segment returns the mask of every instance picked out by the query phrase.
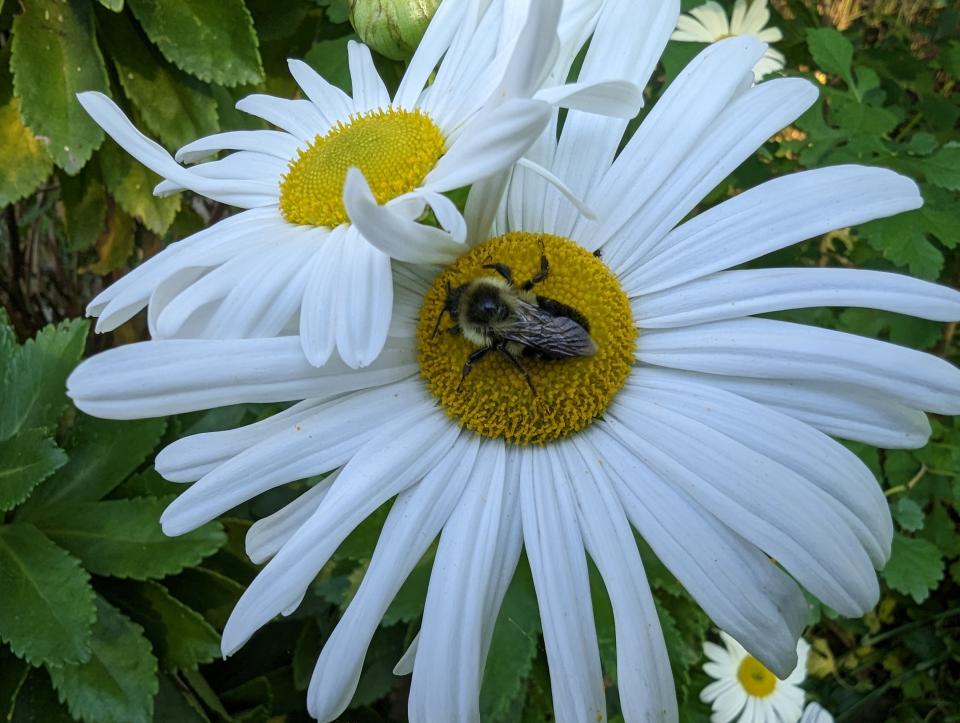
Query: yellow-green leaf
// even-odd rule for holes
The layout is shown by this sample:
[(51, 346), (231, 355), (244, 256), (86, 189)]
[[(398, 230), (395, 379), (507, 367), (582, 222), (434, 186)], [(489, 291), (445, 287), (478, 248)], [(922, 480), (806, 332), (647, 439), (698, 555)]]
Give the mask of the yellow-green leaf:
[(101, 172), (105, 185), (110, 193), (124, 211), (138, 220), (147, 228), (157, 234), (162, 235), (172, 223), (181, 205), (180, 194), (161, 198), (153, 196), (153, 189), (162, 179), (130, 156), (110, 139), (102, 148), (99, 155)]

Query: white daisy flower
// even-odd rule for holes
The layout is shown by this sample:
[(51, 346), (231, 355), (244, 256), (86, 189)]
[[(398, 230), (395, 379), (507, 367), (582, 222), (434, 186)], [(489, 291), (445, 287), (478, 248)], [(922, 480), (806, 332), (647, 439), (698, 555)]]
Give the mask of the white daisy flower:
[[(238, 338), (299, 332), (304, 353), (315, 366), (324, 363), (335, 349), (350, 368), (366, 366), (374, 360), (386, 341), (393, 300), (390, 259), (421, 263), (449, 262), (463, 251), (466, 231), (462, 215), (443, 193), (473, 183), (514, 163), (541, 132), (557, 104), (632, 118), (642, 103), (640, 89), (606, 75), (593, 84), (553, 85), (548, 75), (558, 55), (570, 61), (592, 26), (600, 0), (580, 4), (560, 19), (560, 4), (546, 0), (526, 2), (473, 0), (442, 3), (393, 98), (389, 96), (366, 46), (351, 41), (348, 47), (353, 97), (327, 82), (302, 61), (291, 60), (288, 67), (307, 98), (292, 100), (252, 94), (236, 106), (277, 126), (280, 130), (224, 132), (192, 142), (173, 156), (138, 131), (107, 96), (91, 92), (78, 95), (85, 110), (129, 153), (165, 179), (154, 191), (161, 196), (186, 189), (246, 210), (169, 247), (99, 294), (86, 310), (98, 318), (97, 331), (112, 330), (149, 304), (149, 331), (154, 338), (185, 337)], [(416, 221), (429, 207), (442, 228)], [(223, 150), (234, 151), (221, 159), (185, 166)]]
[(806, 667), (810, 646), (801, 637), (796, 648), (797, 666), (781, 680), (727, 633), (720, 632), (724, 647), (708, 641), (702, 646), (709, 661), (702, 668), (715, 681), (705, 687), (700, 695), (701, 700), (712, 707), (711, 723), (729, 723), (736, 721), (755, 723), (798, 723), (803, 713), (804, 690), (800, 686), (806, 676)]
[[(750, 35), (770, 44), (782, 39), (782, 33), (778, 27), (766, 27), (770, 19), (768, 0), (753, 0), (748, 4), (747, 0), (736, 0), (732, 15), (729, 20), (723, 7), (714, 0), (710, 0), (702, 5), (679, 17), (676, 31), (671, 35), (671, 40), (710, 43), (733, 36)], [(784, 69), (785, 58), (781, 52), (769, 47), (765, 54), (753, 68), (756, 81), (769, 74)]]
[[(326, 472), (337, 471), (281, 510), (251, 526), (246, 543), (251, 558), (266, 565), (241, 598), (223, 633), (223, 651), (229, 655), (276, 615), (296, 608), (312, 581), (350, 531), (385, 502), (395, 498), (362, 583), (319, 657), (308, 692), (308, 709), (318, 720), (335, 720), (352, 698), (370, 640), (391, 600), (433, 541), (439, 536), (418, 642), (397, 669), (413, 672), (409, 706), (412, 721), (476, 721), (483, 666), (500, 604), (523, 548), (536, 586), (557, 721), (578, 723), (607, 717), (587, 571), (587, 553), (604, 578), (615, 616), (619, 692), (625, 721), (678, 719), (669, 661), (633, 534), (635, 529), (715, 622), (768, 668), (784, 678), (797, 666), (796, 645), (808, 611), (801, 585), (843, 615), (862, 616), (879, 598), (876, 574), (888, 558), (893, 530), (885, 497), (868, 468), (830, 435), (888, 447), (920, 447), (931, 434), (924, 410), (947, 414), (960, 412), (960, 372), (941, 358), (877, 340), (750, 315), (823, 304), (877, 308), (937, 320), (960, 319), (960, 292), (900, 275), (842, 268), (724, 270), (822, 233), (921, 206), (917, 184), (889, 170), (845, 165), (775, 179), (682, 222), (722, 179), (816, 100), (816, 87), (799, 78), (751, 85), (752, 68), (767, 48), (754, 38), (739, 36), (708, 46), (678, 77), (618, 154), (624, 122), (571, 111), (560, 135), (545, 133), (533, 158), (584, 198), (599, 220), (584, 219), (542, 175), (517, 167), (490, 236), (435, 274), (426, 267), (397, 264), (394, 323), (384, 352), (369, 368), (354, 372), (338, 361), (315, 369), (303, 359), (298, 338), (151, 341), (112, 350), (81, 363), (67, 385), (79, 409), (117, 419), (165, 415), (241, 402), (302, 400), (278, 415), (239, 429), (187, 437), (164, 449), (155, 463), (167, 480), (195, 483), (168, 507), (161, 520), (168, 535), (186, 532), (269, 489)], [(464, 335), (435, 330), (463, 284), (481, 277), (503, 291), (506, 274), (549, 300), (535, 303), (588, 326), (596, 353), (555, 362), (520, 355), (517, 367), (499, 350), (478, 360), (464, 379), (464, 361), (481, 350)], [(581, 73), (581, 83), (612, 66), (638, 82), (647, 80), (676, 18), (674, 7), (631, 1), (606, 5)], [(623, 44), (622, 27), (649, 27), (646, 43)]]
[(834, 723), (834, 718), (829, 712), (816, 702), (811, 702), (806, 705), (799, 723)]

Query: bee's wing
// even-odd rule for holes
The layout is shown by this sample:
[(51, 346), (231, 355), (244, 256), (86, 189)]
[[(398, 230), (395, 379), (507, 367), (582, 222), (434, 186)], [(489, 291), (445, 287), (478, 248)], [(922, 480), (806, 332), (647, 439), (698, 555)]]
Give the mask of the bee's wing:
[(556, 358), (584, 356), (592, 356), (597, 350), (596, 344), (584, 327), (569, 317), (556, 316), (534, 305), (519, 300), (515, 311), (513, 323), (498, 332), (502, 337), (538, 351), (549, 357)]

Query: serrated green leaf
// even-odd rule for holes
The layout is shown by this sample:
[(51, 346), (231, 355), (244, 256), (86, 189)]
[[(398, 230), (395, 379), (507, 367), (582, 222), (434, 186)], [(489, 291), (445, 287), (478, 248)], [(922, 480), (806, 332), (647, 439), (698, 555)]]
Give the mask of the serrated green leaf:
[(201, 615), (171, 595), (165, 587), (153, 581), (118, 585), (110, 589), (110, 598), (124, 608), (133, 620), (144, 627), (147, 636), (151, 641), (162, 669), (169, 671), (191, 669), (220, 657), (220, 637)]
[(159, 443), (166, 425), (163, 419), (124, 421), (102, 420), (78, 412), (68, 445), (69, 461), (58, 473), (38, 490), (23, 512), (27, 515), (44, 505), (71, 502), (93, 502), (107, 495), (142, 464)]
[(806, 32), (807, 45), (818, 67), (825, 72), (835, 74), (843, 78), (851, 89), (855, 87), (851, 73), (851, 66), (853, 55), (853, 47), (849, 40), (834, 28), (808, 28)]
[(47, 668), (54, 686), (74, 717), (89, 723), (150, 723), (153, 718), (153, 696), (158, 692), (157, 662), (141, 629), (99, 596), (96, 600), (97, 618), (90, 644), (92, 652), (89, 660), (82, 664)]
[(159, 689), (155, 702), (154, 719), (155, 723), (173, 722), (178, 723), (211, 723), (199, 702), (185, 687), (180, 685), (176, 679), (167, 675), (160, 675), (159, 680)]
[(858, 148), (871, 149), (883, 149), (879, 142), (879, 138), (886, 135), (897, 126), (899, 119), (897, 115), (885, 108), (868, 105), (848, 98), (840, 98), (832, 107), (831, 117), (843, 130), (851, 144)]
[(922, 529), (924, 525), (924, 516), (922, 508), (913, 500), (907, 497), (900, 497), (892, 507), (892, 512), (895, 519), (902, 529), (909, 531), (916, 531)]
[(960, 143), (952, 142), (947, 144), (934, 154), (923, 161), (921, 166), (926, 176), (927, 181), (941, 187), (952, 190), (960, 190)]
[(931, 134), (924, 132), (919, 132), (912, 135), (907, 143), (906, 147), (909, 153), (923, 156), (931, 153), (936, 149), (937, 145), (936, 138)]
[(52, 539), (81, 559), (90, 572), (99, 575), (142, 580), (174, 574), (199, 562), (215, 552), (224, 544), (226, 538), (219, 523), (212, 522), (184, 535), (170, 538), (163, 534), (159, 524), (159, 516), (172, 498), (136, 498), (130, 499), (48, 505), (36, 510), (30, 519)]
[(12, 94), (12, 83), (9, 72), (9, 50), (0, 53), (0, 207), (16, 202), (33, 192), (52, 173), (53, 163), (44, 146), (25, 125), (22, 119), (19, 100)]
[(104, 41), (117, 72), (117, 76), (126, 95), (135, 106), (146, 127), (171, 149), (176, 149), (199, 137), (209, 135), (218, 131), (217, 103), (209, 89), (194, 78), (170, 66), (141, 35), (128, 14), (107, 16), (102, 19)]
[(498, 615), (484, 672), (480, 701), (481, 717), (484, 721), (504, 721), (514, 700), (523, 694), (538, 648), (540, 623), (537, 601), (529, 566), (522, 560), (511, 582)]
[(185, 570), (176, 576), (164, 579), (164, 584), (176, 597), (204, 615), (205, 619), (217, 628), (222, 628), (234, 607), (244, 591), (244, 587), (235, 580), (214, 570), (203, 567), (192, 567)]
[(174, 65), (204, 81), (217, 83), (226, 86), (260, 82), (263, 78), (263, 70), (251, 16), (241, 0), (130, 0), (129, 4), (149, 38)]
[(905, 595), (911, 596), (916, 603), (923, 603), (929, 596), (931, 591), (936, 588), (944, 573), (944, 563), (941, 553), (933, 543), (921, 538), (909, 538), (899, 534), (894, 534), (891, 557), (881, 574), (889, 587)]
[(55, 425), (67, 402), (65, 387), (66, 378), (80, 359), (85, 343), (88, 324), (85, 320), (68, 320), (56, 325), (47, 326), (13, 353), (6, 363), (6, 373), (0, 376), (0, 399), (4, 400), (0, 408), (0, 440), (8, 438), (22, 428), (49, 427)]
[(55, 0), (31, 0), (14, 20), (11, 63), (14, 79), (14, 93), (19, 98), (24, 122), (36, 136), (48, 139), (46, 150), (57, 165), (72, 174), (80, 170), (104, 138), (103, 132), (89, 117), (76, 99), (76, 93), (89, 90), (108, 91), (108, 81), (103, 59), (96, 42), (92, 8), (88, 0), (76, 0), (68, 3)]
[(67, 454), (41, 429), (24, 430), (10, 439), (0, 442), (0, 510), (4, 511), (12, 509), (25, 500), (36, 486), (67, 461)]
[(939, 502), (934, 502), (930, 512), (927, 516), (922, 536), (937, 546), (945, 557), (953, 558), (960, 555), (960, 535), (954, 522), (944, 505)]
[(172, 223), (181, 205), (181, 196), (177, 194), (161, 198), (153, 195), (153, 189), (162, 179), (130, 156), (113, 141), (108, 139), (99, 153), (100, 169), (105, 184), (109, 192), (123, 210), (141, 222), (144, 226), (158, 235), (162, 235)]
[(887, 218), (875, 220), (859, 226), (859, 233), (868, 240), (871, 246), (882, 253), (884, 257), (898, 266), (907, 267), (915, 275), (927, 279), (936, 279), (943, 267), (944, 261), (942, 253), (924, 237), (918, 211), (912, 211)]
[(89, 583), (89, 576), (76, 559), (54, 544), (32, 525), (18, 523), (0, 526), (0, 637), (19, 656), (35, 666), (44, 663), (55, 665), (76, 663), (89, 659), (91, 630), (95, 618), (94, 595)]
[(59, 175), (61, 197), (64, 207), (64, 220), (69, 241), (67, 248), (72, 251), (82, 251), (91, 247), (103, 231), (107, 208), (107, 198), (105, 189), (99, 178), (99, 174), (94, 163), (76, 176)]

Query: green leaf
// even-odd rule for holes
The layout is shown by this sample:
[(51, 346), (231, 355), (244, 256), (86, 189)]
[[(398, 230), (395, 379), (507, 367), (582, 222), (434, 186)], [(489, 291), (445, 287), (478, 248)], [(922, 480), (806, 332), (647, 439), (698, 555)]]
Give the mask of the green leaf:
[(135, 621), (144, 627), (147, 637), (151, 640), (163, 670), (195, 669), (200, 665), (220, 657), (220, 637), (201, 615), (171, 595), (165, 587), (153, 581), (117, 586), (110, 594), (111, 599), (121, 604)]
[(153, 719), (153, 697), (158, 691), (157, 664), (148, 641), (144, 638), (142, 629), (101, 598), (96, 598), (97, 618), (90, 644), (92, 652), (89, 660), (83, 664), (48, 668), (53, 685), (73, 716), (89, 723), (150, 723)]
[(155, 706), (154, 719), (155, 723), (171, 722), (182, 723), (210, 723), (200, 704), (187, 688), (180, 685), (177, 680), (167, 675), (160, 675), (159, 680), (159, 691), (155, 700)]
[(835, 74), (843, 78), (851, 89), (856, 88), (851, 73), (851, 66), (853, 55), (853, 47), (849, 40), (834, 28), (808, 28), (806, 32), (807, 45), (818, 67), (825, 72)]
[(42, 505), (69, 502), (93, 502), (105, 496), (137, 469), (157, 446), (166, 426), (163, 418), (137, 421), (122, 421), (104, 420), (78, 413), (67, 448), (70, 461), (34, 495), (25, 511), (27, 515)]
[(61, 197), (64, 207), (64, 217), (67, 235), (69, 242), (67, 249), (73, 251), (82, 251), (91, 248), (103, 230), (107, 208), (106, 192), (97, 172), (93, 171), (94, 166), (89, 166), (76, 176), (70, 176), (63, 174), (59, 175)]
[(926, 279), (936, 279), (943, 267), (944, 261), (942, 253), (926, 239), (921, 229), (918, 212), (912, 211), (894, 216), (869, 222), (858, 227), (860, 234), (867, 239), (871, 246), (882, 253), (884, 257), (898, 266), (907, 267), (913, 274)]
[(952, 190), (960, 190), (960, 143), (954, 141), (947, 144), (934, 154), (923, 161), (921, 166), (928, 182)]
[(8, 438), (22, 428), (49, 427), (56, 424), (67, 402), (65, 387), (66, 378), (78, 362), (84, 347), (88, 326), (86, 320), (68, 320), (56, 325), (47, 326), (13, 353), (7, 361), (5, 374), (0, 375), (0, 399), (4, 400), (0, 408), (0, 440)]
[(0, 646), (0, 670), (4, 674), (0, 676), (0, 720), (7, 721), (11, 719), (18, 695), (30, 670), (29, 666), (17, 658), (7, 646)]
[(35, 666), (44, 663), (59, 665), (87, 660), (90, 655), (89, 641), (95, 616), (94, 595), (89, 583), (89, 576), (76, 560), (54, 544), (32, 525), (19, 523), (0, 526), (0, 637), (19, 656)]
[(53, 689), (48, 676), (42, 669), (32, 668), (29, 672), (18, 693), (13, 711), (2, 720), (12, 723), (73, 723), (74, 719), (69, 714), (66, 708), (58, 701), (56, 693)]
[(889, 587), (902, 594), (911, 596), (918, 605), (929, 597), (930, 592), (937, 587), (944, 574), (944, 563), (941, 553), (935, 545), (927, 540), (919, 538), (909, 538), (896, 533), (893, 539), (891, 557), (881, 574)]
[(12, 85), (9, 73), (9, 52), (1, 52), (0, 57), (0, 207), (13, 203), (32, 193), (50, 174), (53, 168), (53, 163), (43, 144), (23, 123), (19, 101), (12, 93)]
[(263, 78), (263, 70), (251, 16), (241, 0), (130, 0), (129, 5), (150, 39), (173, 64), (201, 80), (227, 86), (260, 82)]
[(124, 0), (98, 0), (99, 3), (104, 7), (116, 13), (122, 12), (124, 4)]
[(111, 204), (112, 208), (106, 224), (96, 241), (97, 261), (78, 270), (83, 273), (94, 273), (102, 276), (112, 272), (125, 265), (134, 250), (134, 238), (136, 231), (136, 223), (129, 215)]
[(158, 235), (162, 235), (172, 223), (181, 205), (181, 198), (179, 194), (161, 198), (153, 195), (153, 188), (163, 179), (130, 156), (110, 139), (102, 148), (99, 155), (101, 173), (107, 189), (123, 210), (141, 222), (144, 226)]
[(538, 649), (540, 624), (537, 602), (529, 566), (521, 561), (507, 591), (495, 625), (490, 649), (485, 667), (480, 700), (481, 718), (485, 721), (501, 721), (505, 719), (515, 699), (522, 695)]
[(421, 560), (406, 579), (384, 615), (383, 620), (383, 625), (390, 625), (400, 622), (411, 622), (422, 615), (428, 585), (432, 568), (433, 556), (431, 551)]
[(185, 570), (178, 575), (165, 579), (164, 584), (176, 597), (204, 615), (205, 619), (217, 628), (222, 628), (245, 589), (240, 583), (216, 571), (202, 567), (192, 567)]
[(934, 502), (931, 511), (927, 517), (922, 536), (937, 546), (944, 556), (952, 558), (960, 555), (960, 536), (957, 532), (957, 528), (945, 506), (939, 502)]
[(24, 121), (34, 134), (49, 139), (46, 149), (57, 165), (72, 174), (80, 170), (104, 138), (103, 132), (89, 117), (75, 98), (77, 92), (91, 90), (108, 91), (108, 81), (102, 55), (96, 43), (93, 12), (88, 0), (77, 0), (67, 3), (54, 0), (33, 0), (23, 5), (24, 11), (14, 19), (11, 66), (14, 77), (14, 91), (20, 102)]
[(201, 561), (218, 550), (227, 539), (219, 523), (212, 522), (184, 535), (172, 538), (164, 535), (159, 524), (159, 517), (171, 498), (137, 498), (133, 499), (75, 503), (71, 502), (42, 507), (30, 519), (51, 538), (81, 559), (92, 574), (141, 580), (174, 574)]
[(154, 48), (146, 42), (128, 14), (114, 15), (102, 14), (103, 38), (117, 72), (117, 76), (126, 95), (135, 105), (145, 125), (168, 147), (176, 149), (199, 137), (215, 133), (219, 129), (216, 102), (208, 88), (194, 78), (169, 66)]
[(42, 429), (33, 429), (24, 431), (5, 441), (0, 442), (0, 460), (4, 460), (0, 469), (0, 512), (12, 509), (25, 500), (36, 486), (67, 461), (67, 456)]
[(913, 500), (907, 497), (900, 497), (895, 505), (892, 506), (892, 512), (895, 519), (902, 529), (909, 531), (916, 531), (922, 529), (924, 525), (924, 516), (922, 508)]

